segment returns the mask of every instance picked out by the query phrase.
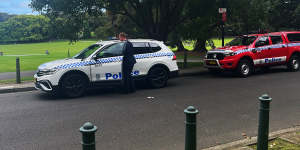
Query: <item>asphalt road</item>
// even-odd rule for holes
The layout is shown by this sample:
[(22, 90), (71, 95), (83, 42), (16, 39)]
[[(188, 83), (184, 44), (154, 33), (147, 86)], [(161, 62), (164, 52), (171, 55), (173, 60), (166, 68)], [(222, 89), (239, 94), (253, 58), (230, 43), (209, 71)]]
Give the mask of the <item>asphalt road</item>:
[[(37, 91), (20, 93), (0, 94), (0, 150), (29, 150), (33, 149), (48, 150), (80, 150), (81, 135), (78, 129), (85, 121), (90, 121), (96, 124), (100, 130), (96, 133), (97, 149), (102, 150), (180, 150), (184, 149), (184, 139), (185, 131), (184, 124), (185, 116), (183, 111), (187, 106), (192, 105), (199, 109), (197, 133), (198, 137), (198, 147), (203, 148), (245, 138), (241, 135), (244, 133), (248, 136), (255, 136), (257, 132), (259, 103), (257, 97), (267, 92), (273, 99), (271, 103), (270, 130), (274, 131), (300, 124), (300, 72), (292, 73), (279, 68), (267, 73), (258, 73), (248, 78), (238, 78), (228, 74), (217, 76), (204, 73), (189, 77), (178, 78), (170, 81), (168, 87), (161, 89), (139, 89), (135, 94), (124, 95), (113, 89), (100, 89), (91, 91), (84, 98), (71, 99), (56, 98)], [(154, 98), (148, 100), (149, 96)]]

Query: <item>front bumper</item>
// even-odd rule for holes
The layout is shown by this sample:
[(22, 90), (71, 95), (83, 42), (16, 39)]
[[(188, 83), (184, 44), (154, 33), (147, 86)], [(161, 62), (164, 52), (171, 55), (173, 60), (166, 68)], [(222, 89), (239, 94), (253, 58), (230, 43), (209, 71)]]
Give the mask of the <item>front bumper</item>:
[(41, 90), (45, 92), (50, 92), (54, 91), (54, 89), (58, 86), (54, 85), (53, 85), (52, 81), (51, 83), (53, 77), (49, 76), (40, 76), (40, 77), (35, 74), (34, 77), (34, 81), (35, 87), (36, 89)]
[(238, 62), (234, 59), (225, 59), (221, 60), (215, 59), (204, 59), (204, 66), (205, 68), (218, 69), (234, 69), (236, 67), (237, 63)]
[(40, 81), (36, 81), (35, 84), (35, 88), (39, 90), (41, 90), (47, 92), (52, 92), (54, 88), (51, 83), (47, 80), (42, 80)]

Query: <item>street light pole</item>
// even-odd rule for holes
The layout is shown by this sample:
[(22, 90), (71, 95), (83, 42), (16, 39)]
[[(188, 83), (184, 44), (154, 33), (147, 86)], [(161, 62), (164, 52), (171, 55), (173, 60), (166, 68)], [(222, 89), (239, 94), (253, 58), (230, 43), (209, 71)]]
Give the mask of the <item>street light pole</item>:
[[(225, 30), (224, 32), (225, 21), (223, 19), (223, 13), (222, 15), (222, 25), (221, 26), (222, 30), (221, 28), (222, 32), (222, 48), (224, 45), (224, 38)], [(222, 8), (225, 8), (225, 2), (226, 1), (222, 0)]]

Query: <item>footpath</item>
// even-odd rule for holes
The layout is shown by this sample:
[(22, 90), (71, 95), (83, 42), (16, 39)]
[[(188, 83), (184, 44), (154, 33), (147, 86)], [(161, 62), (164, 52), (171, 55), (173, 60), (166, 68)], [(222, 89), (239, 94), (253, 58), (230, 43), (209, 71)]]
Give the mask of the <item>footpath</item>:
[[(274, 147), (274, 150), (284, 149), (289, 150), (300, 150), (300, 126), (294, 126), (294, 127), (274, 132), (270, 133), (269, 136), (269, 149), (272, 150)], [(203, 149), (206, 150), (252, 150), (256, 149), (255, 146), (257, 141), (257, 137), (249, 137), (245, 136), (245, 139), (232, 142)], [(0, 94), (18, 92), (32, 91), (36, 90), (33, 82), (24, 82), (20, 84), (0, 84)], [(190, 76), (205, 74), (208, 72), (206, 68), (200, 67), (191, 67), (193, 68), (182, 69), (179, 73), (179, 77)], [(0, 73), (0, 80), (6, 79), (10, 79), (15, 76), (15, 73)], [(29, 76), (33, 75), (36, 71), (28, 71), (26, 72), (22, 72), (21, 75)]]

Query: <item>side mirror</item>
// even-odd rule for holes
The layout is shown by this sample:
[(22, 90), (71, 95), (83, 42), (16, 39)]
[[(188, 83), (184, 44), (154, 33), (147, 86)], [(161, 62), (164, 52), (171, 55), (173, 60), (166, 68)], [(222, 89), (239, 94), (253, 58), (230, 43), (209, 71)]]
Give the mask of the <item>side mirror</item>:
[(252, 52), (255, 53), (258, 51), (255, 49), (253, 49)]
[(96, 55), (92, 56), (93, 61), (94, 60), (97, 60), (98, 59), (97, 55)]

